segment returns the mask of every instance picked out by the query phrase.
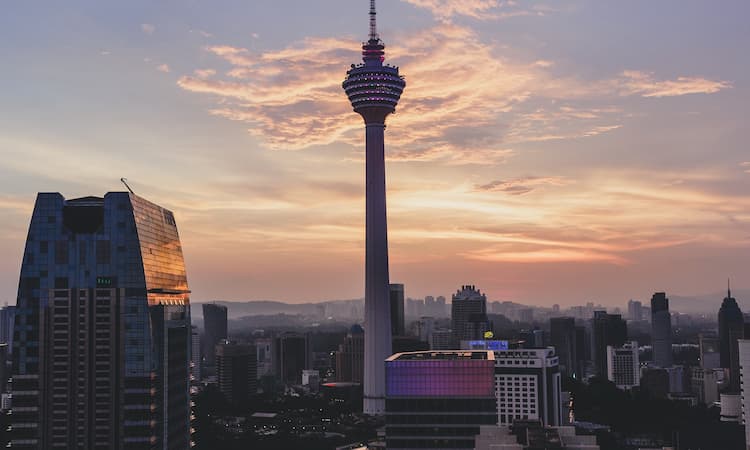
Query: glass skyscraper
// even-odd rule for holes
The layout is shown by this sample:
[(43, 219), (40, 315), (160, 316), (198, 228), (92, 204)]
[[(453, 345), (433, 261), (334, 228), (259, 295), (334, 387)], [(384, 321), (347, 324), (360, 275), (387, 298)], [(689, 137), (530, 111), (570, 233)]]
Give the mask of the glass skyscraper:
[(12, 447), (34, 449), (188, 449), (190, 445), (189, 367), (191, 334), (188, 286), (180, 242), (173, 213), (131, 193), (114, 191), (102, 197), (90, 197), (68, 200), (58, 193), (40, 193), (36, 200), (25, 248), (18, 290), (13, 359)]

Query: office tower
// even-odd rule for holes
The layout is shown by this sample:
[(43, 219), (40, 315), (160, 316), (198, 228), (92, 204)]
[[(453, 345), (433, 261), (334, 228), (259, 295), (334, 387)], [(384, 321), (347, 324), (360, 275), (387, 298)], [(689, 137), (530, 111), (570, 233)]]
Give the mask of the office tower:
[(6, 393), (7, 382), (10, 376), (11, 371), (7, 370), (9, 369), (7, 362), (9, 358), (9, 350), (10, 346), (6, 343), (0, 343), (0, 362), (3, 362), (0, 365), (0, 394)]
[(592, 355), (597, 376), (605, 377), (607, 373), (607, 346), (620, 347), (626, 342), (627, 336), (627, 329), (626, 322), (618, 315), (608, 314), (604, 311), (595, 311), (592, 321)]
[(629, 390), (640, 385), (640, 372), (639, 349), (637, 342), (631, 341), (619, 348), (608, 346), (607, 351), (608, 370), (607, 375), (608, 379), (614, 383), (620, 389)]
[(405, 336), (404, 298), (404, 284), (389, 284), (390, 302), (391, 324), (391, 332), (392, 336)]
[(202, 365), (200, 333), (199, 332), (198, 327), (193, 325), (191, 328), (191, 381), (195, 384), (200, 384), (201, 380), (201, 369)]
[(570, 377), (576, 377), (578, 356), (578, 349), (575, 319), (571, 317), (550, 318), (550, 335), (551, 345), (555, 347), (559, 360), (560, 371), (563, 376)]
[(435, 322), (434, 318), (430, 316), (420, 317), (416, 324), (417, 330), (417, 334), (420, 340), (430, 343), (433, 332), (435, 327), (434, 321)]
[(719, 338), (720, 366), (725, 369), (728, 369), (730, 381), (728, 389), (733, 393), (737, 392), (739, 385), (739, 353), (737, 340), (744, 338), (744, 324), (743, 315), (737, 303), (736, 299), (732, 297), (730, 289), (723, 301), (718, 314)]
[(216, 363), (216, 368), (219, 390), (227, 401), (235, 405), (242, 405), (257, 393), (257, 361), (256, 348), (254, 344), (243, 344), (227, 341), (218, 344), (215, 351)]
[(255, 340), (257, 360), (257, 372), (258, 378), (265, 376), (271, 376), (275, 374), (275, 357), (276, 353), (275, 349), (276, 341), (274, 338), (257, 338)]
[(336, 381), (363, 383), (364, 379), (365, 344), (364, 345), (365, 333), (361, 326), (355, 324), (350, 329), (342, 344), (340, 344), (336, 356)]
[(443, 329), (436, 329), (432, 331), (431, 338), (429, 342), (431, 350), (448, 350), (452, 348), (452, 342), (453, 334), (451, 330)]
[(0, 343), (4, 343), (8, 344), (8, 349), (11, 355), (12, 354), (13, 342), (13, 334), (16, 311), (16, 306), (11, 306), (5, 305), (0, 311)]
[(669, 310), (669, 301), (664, 292), (658, 292), (653, 295), (651, 300), (652, 334), (653, 359), (656, 365), (660, 367), (667, 368), (672, 366), (672, 340), (671, 317)]
[(211, 303), (202, 305), (203, 312), (204, 328), (203, 351), (206, 365), (211, 366), (215, 366), (215, 347), (228, 337), (227, 326), (227, 307), (222, 305)]
[(285, 333), (278, 337), (276, 346), (277, 354), (276, 360), (278, 368), (276, 372), (284, 383), (297, 385), (301, 384), (302, 371), (306, 369), (310, 369), (310, 352), (308, 336), (304, 334), (290, 333)]
[(534, 320), (534, 312), (532, 308), (524, 308), (520, 310), (519, 311), (519, 321), (523, 323), (530, 324), (532, 324)]
[(643, 320), (643, 310), (642, 303), (639, 301), (630, 300), (628, 303), (628, 319), (632, 321), (639, 321)]
[(435, 316), (438, 317), (443, 318), (441, 317), (446, 317), (447, 313), (447, 307), (446, 298), (443, 296), (438, 296), (436, 299), (436, 309)]
[(371, 0), (369, 40), (363, 44), (363, 63), (351, 67), (343, 84), (344, 89), (355, 111), (363, 117), (366, 127), (366, 217), (365, 326), (365, 367), (364, 414), (379, 415), (384, 414), (385, 400), (385, 375), (383, 361), (391, 355), (391, 339), (387, 234), (384, 141), (385, 122), (388, 115), (394, 112), (406, 84), (397, 67), (383, 64), (385, 46), (377, 34), (375, 0)]
[(475, 450), (560, 450), (564, 449), (577, 450), (599, 450), (600, 448), (597, 444), (597, 437), (593, 435), (576, 435), (576, 427), (571, 426), (551, 427), (544, 427), (540, 422), (527, 422), (518, 424), (512, 427), (504, 426), (481, 426), (479, 435), (475, 439), (476, 443)]
[(67, 200), (58, 193), (42, 193), (38, 195), (31, 220), (19, 282), (15, 329), (19, 337), (14, 341), (12, 435), (12, 448), (188, 449), (190, 444), (189, 370), (191, 337), (189, 294), (180, 241), (172, 212), (131, 193), (114, 191), (102, 197), (89, 197)]
[(700, 365), (702, 369), (716, 369), (721, 367), (720, 362), (719, 340), (717, 336), (700, 334), (699, 337), (699, 351)]
[(451, 314), (453, 337), (456, 344), (463, 340), (475, 340), (483, 338), (483, 330), (488, 322), (486, 312), (486, 295), (483, 294), (472, 285), (465, 285), (452, 296)]
[(493, 351), (457, 351), (398, 353), (386, 359), (386, 445), (388, 449), (419, 449), (430, 448), (453, 449), (474, 449), (474, 436), (479, 434), (480, 425), (495, 425), (497, 421), (497, 403), (495, 397), (494, 378), (495, 364)]
[(517, 420), (538, 420), (549, 426), (557, 426), (562, 423), (561, 410), (561, 376), (559, 370), (558, 359), (552, 346), (544, 349), (515, 349), (495, 351), (495, 379), (499, 424), (508, 425)]
[(742, 422), (745, 428), (746, 444), (746, 448), (750, 450), (750, 340), (742, 339), (738, 341), (739, 354), (740, 380), (740, 394), (742, 414)]
[(701, 367), (691, 367), (690, 380), (691, 391), (701, 403), (710, 406), (719, 401), (719, 389), (721, 371), (718, 369), (705, 369)]

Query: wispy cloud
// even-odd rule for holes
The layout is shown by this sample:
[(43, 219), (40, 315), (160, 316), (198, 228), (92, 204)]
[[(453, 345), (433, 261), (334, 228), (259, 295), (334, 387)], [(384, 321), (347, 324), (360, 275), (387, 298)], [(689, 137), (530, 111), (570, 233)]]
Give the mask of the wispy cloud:
[(750, 173), (750, 162), (743, 162), (739, 165), (744, 168), (746, 173)]
[(159, 65), (155, 68), (159, 71), (164, 73), (168, 73), (170, 72), (170, 68), (168, 64), (164, 63)]
[(463, 16), (481, 20), (493, 20), (511, 17), (534, 15), (543, 15), (548, 8), (537, 5), (530, 5), (530, 1), (520, 2), (513, 0), (506, 1), (498, 0), (463, 0), (459, 1), (451, 0), (402, 0), (416, 7), (425, 9), (430, 11), (437, 20), (444, 22), (448, 22), (456, 16)]
[(507, 180), (496, 180), (486, 184), (476, 186), (477, 191), (502, 192), (512, 195), (521, 195), (529, 193), (541, 186), (563, 186), (569, 184), (569, 181), (561, 177), (526, 177)]
[(719, 81), (698, 77), (689, 77), (681, 76), (673, 80), (656, 80), (654, 74), (645, 72), (631, 70), (623, 72), (622, 77), (616, 81), (621, 90), (621, 95), (639, 95), (645, 97), (666, 97), (679, 96), (691, 94), (712, 94), (731, 87), (731, 83), (727, 81)]
[(147, 23), (143, 23), (140, 27), (141, 27), (141, 31), (145, 34), (150, 35), (154, 33), (156, 29), (155, 25)]

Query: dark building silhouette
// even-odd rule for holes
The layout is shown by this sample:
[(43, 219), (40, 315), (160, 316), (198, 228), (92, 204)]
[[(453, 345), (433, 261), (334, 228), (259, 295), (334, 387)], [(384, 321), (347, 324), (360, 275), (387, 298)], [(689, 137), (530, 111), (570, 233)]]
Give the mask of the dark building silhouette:
[(336, 381), (362, 383), (364, 379), (364, 331), (360, 325), (353, 325), (336, 353)]
[(609, 314), (604, 311), (595, 311), (592, 321), (592, 355), (597, 376), (607, 377), (607, 346), (622, 347), (627, 339), (627, 327), (626, 323), (619, 314)]
[(101, 449), (188, 449), (190, 445), (189, 365), (191, 340), (189, 293), (180, 241), (172, 212), (128, 192), (111, 192), (102, 197), (90, 197), (68, 200), (58, 193), (40, 193), (37, 198), (27, 238), (18, 291), (13, 359), (12, 447), (32, 449), (68, 448)]
[(375, 1), (371, 0), (369, 40), (362, 45), (362, 64), (351, 65), (342, 86), (355, 112), (361, 115), (365, 123), (366, 151), (366, 227), (365, 282), (365, 362), (364, 413), (370, 415), (381, 415), (385, 413), (385, 374), (383, 361), (391, 355), (391, 345), (390, 304), (386, 208), (385, 149), (384, 135), (386, 118), (394, 112), (406, 84), (397, 67), (383, 64), (385, 57), (385, 46), (377, 33)]
[(302, 383), (302, 371), (311, 367), (311, 355), (308, 336), (304, 334), (290, 333), (285, 333), (277, 338), (276, 349), (278, 353), (275, 361), (278, 365), (278, 369), (276, 372), (284, 383), (299, 385)]
[(672, 366), (672, 339), (671, 316), (669, 310), (669, 301), (664, 292), (658, 292), (653, 295), (651, 300), (652, 334), (653, 360), (658, 367), (668, 368)]
[(390, 302), (391, 324), (391, 332), (392, 336), (404, 336), (405, 334), (404, 297), (404, 284), (390, 284)]
[(732, 297), (730, 289), (723, 301), (718, 314), (720, 366), (730, 371), (730, 381), (728, 389), (731, 392), (739, 392), (739, 352), (737, 340), (743, 338), (744, 332), (744, 318), (735, 298)]
[(216, 346), (216, 371), (220, 391), (227, 401), (236, 405), (242, 405), (257, 393), (257, 363), (256, 346), (252, 344), (242, 344), (225, 341)]
[(579, 351), (578, 337), (574, 318), (568, 317), (550, 318), (550, 337), (551, 345), (555, 347), (559, 360), (560, 371), (564, 376), (569, 377), (575, 376), (579, 378), (578, 371)]
[(486, 308), (486, 296), (472, 285), (465, 285), (452, 296), (451, 314), (452, 330), (455, 345), (459, 345), (461, 341), (482, 339), (484, 331), (489, 330)]
[(211, 366), (215, 366), (215, 356), (216, 346), (228, 337), (228, 314), (227, 307), (219, 304), (208, 303), (202, 305), (203, 312), (204, 328), (203, 349), (206, 365)]

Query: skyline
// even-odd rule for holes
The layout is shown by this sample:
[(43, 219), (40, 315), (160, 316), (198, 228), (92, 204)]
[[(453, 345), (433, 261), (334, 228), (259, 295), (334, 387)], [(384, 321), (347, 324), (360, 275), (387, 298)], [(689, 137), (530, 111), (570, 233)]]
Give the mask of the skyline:
[[(719, 291), (728, 276), (738, 290), (750, 288), (741, 270), (750, 262), (750, 158), (741, 134), (748, 107), (748, 64), (740, 46), (750, 35), (741, 24), (750, 7), (741, 1), (726, 2), (722, 11), (693, 2), (570, 3), (469, 1), (409, 0), (380, 3), (381, 35), (388, 47), (389, 61), (404, 71), (410, 86), (390, 124), (386, 149), (389, 205), (391, 281), (405, 284), (407, 296), (446, 295), (470, 281), (494, 299), (545, 305), (593, 302), (622, 306), (630, 297), (646, 301), (655, 290), (680, 295)], [(75, 2), (64, 5), (6, 5), (0, 23), (11, 35), (0, 46), (9, 64), (1, 76), (8, 94), (0, 108), (0, 224), (6, 232), (0, 238), (0, 301), (14, 302), (25, 235), (37, 191), (61, 191), (67, 198), (123, 190), (118, 178), (127, 177), (135, 192), (175, 211), (195, 301), (265, 299), (297, 302), (364, 296), (364, 168), (360, 122), (339, 90), (343, 72), (357, 59), (367, 23), (362, 3), (341, 0), (314, 6), (305, 2), (226, 2), (216, 9), (189, 2), (174, 10), (137, 1), (128, 6)]]

